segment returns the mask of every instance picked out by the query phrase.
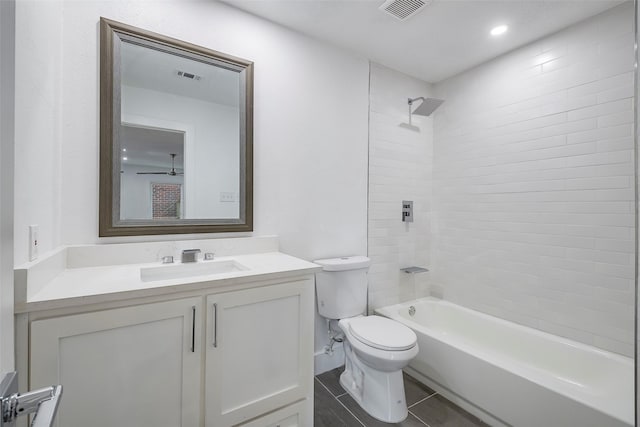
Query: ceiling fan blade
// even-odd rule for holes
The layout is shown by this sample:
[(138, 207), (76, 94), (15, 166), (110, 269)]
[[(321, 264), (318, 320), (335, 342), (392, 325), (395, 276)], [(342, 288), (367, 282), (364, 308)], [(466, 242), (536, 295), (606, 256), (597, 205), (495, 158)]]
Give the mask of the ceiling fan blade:
[(184, 173), (177, 173), (175, 170), (175, 160), (176, 154), (170, 154), (171, 160), (171, 170), (168, 172), (136, 172), (136, 174), (142, 175), (146, 174), (159, 175), (166, 175), (171, 176), (184, 175)]

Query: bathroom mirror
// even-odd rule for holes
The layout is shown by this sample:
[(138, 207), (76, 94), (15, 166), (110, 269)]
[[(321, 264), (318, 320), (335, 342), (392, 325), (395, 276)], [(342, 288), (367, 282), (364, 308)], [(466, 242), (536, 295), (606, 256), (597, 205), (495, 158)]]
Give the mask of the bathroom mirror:
[(99, 236), (118, 236), (252, 231), (252, 138), (253, 70), (252, 62), (124, 24), (101, 18), (100, 97), (100, 183)]

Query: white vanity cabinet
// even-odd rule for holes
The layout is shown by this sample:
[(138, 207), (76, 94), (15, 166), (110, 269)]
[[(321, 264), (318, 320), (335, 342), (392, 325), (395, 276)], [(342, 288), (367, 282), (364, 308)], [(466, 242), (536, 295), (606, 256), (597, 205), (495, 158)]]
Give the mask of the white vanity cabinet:
[[(292, 282), (235, 292), (207, 296), (207, 311), (205, 365), (205, 427), (232, 426), (313, 396), (313, 285), (312, 279)], [(312, 414), (297, 409), (292, 413), (283, 413), (283, 425), (312, 425)], [(279, 418), (271, 416), (251, 422), (246, 425), (255, 426), (278, 425)]]
[(56, 384), (63, 384), (63, 395), (57, 419), (58, 427), (112, 427), (117, 426), (152, 427), (311, 426), (313, 422), (313, 358), (314, 284), (312, 275), (306, 274), (286, 279), (271, 279), (244, 284), (240, 289), (223, 288), (214, 293), (208, 288), (164, 297), (169, 299), (132, 305), (130, 300), (125, 308), (109, 303), (96, 312), (83, 307), (23, 314), (25, 320), (16, 322), (28, 338), (28, 347), (19, 345), (18, 359), (28, 367), (30, 389)]
[(252, 421), (240, 425), (239, 427), (304, 427), (313, 425), (312, 417), (308, 415), (311, 413), (306, 402), (302, 401), (276, 411)]
[(188, 427), (200, 425), (201, 363), (201, 342), (203, 318), (202, 298), (187, 298), (175, 300), (32, 321), (30, 325), (30, 385), (33, 389), (54, 384), (63, 384), (63, 393), (56, 424), (61, 427), (108, 427), (121, 426)]

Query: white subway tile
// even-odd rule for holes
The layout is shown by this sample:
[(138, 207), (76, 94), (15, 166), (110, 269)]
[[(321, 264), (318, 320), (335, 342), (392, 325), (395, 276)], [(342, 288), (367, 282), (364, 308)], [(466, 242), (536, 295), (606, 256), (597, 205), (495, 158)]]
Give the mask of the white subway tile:
[(598, 165), (607, 165), (621, 163), (628, 163), (629, 159), (630, 151), (616, 151), (614, 152), (601, 152), (593, 154), (574, 156), (566, 159), (568, 167), (575, 167), (591, 165), (593, 166)]
[(568, 112), (568, 121), (579, 120), (589, 118), (605, 116), (626, 111), (632, 111), (632, 100), (628, 98), (618, 100), (596, 105), (582, 108)]
[(635, 254), (635, 242), (631, 240), (619, 239), (597, 239), (595, 243), (595, 249), (606, 251), (615, 252), (621, 252), (629, 254)]
[(609, 101), (622, 98), (629, 98), (631, 93), (634, 81), (633, 71), (598, 80), (583, 85), (571, 87), (567, 91), (568, 99), (572, 99), (577, 97), (581, 97), (586, 95), (595, 94), (599, 96), (613, 90), (627, 89), (627, 92), (621, 92), (619, 97), (614, 96), (609, 100), (605, 94), (603, 101)]
[(606, 152), (626, 150), (627, 151), (633, 150), (634, 146), (634, 141), (632, 135), (627, 137), (617, 138), (599, 141), (597, 141), (597, 146), (598, 152)]
[(597, 70), (597, 78), (600, 79), (614, 76), (626, 73), (633, 70), (634, 66), (633, 50), (625, 50), (621, 54), (616, 56), (610, 55), (609, 58), (603, 59), (602, 65)]
[(635, 276), (635, 266), (623, 266), (611, 264), (601, 263), (594, 263), (594, 271), (603, 275), (612, 276), (620, 278), (628, 279), (632, 280)]
[(436, 85), (436, 92), (444, 94), (447, 107), (435, 118), (432, 166), (432, 225), (431, 230), (432, 286), (440, 286), (445, 298), (520, 323), (629, 355), (633, 347), (633, 305), (627, 302), (633, 298), (635, 207), (633, 153), (633, 8), (628, 3)]
[(604, 103), (613, 101), (621, 99), (625, 99), (629, 98), (629, 94), (633, 92), (633, 83), (626, 84), (627, 85), (606, 90), (601, 91), (597, 95), (597, 103)]
[(567, 144), (575, 144), (601, 140), (632, 136), (633, 132), (633, 125), (630, 123), (621, 125), (595, 129), (582, 132), (571, 133), (567, 135)]
[(626, 124), (633, 124), (634, 118), (633, 112), (632, 108), (624, 111), (608, 115), (598, 117), (598, 127), (601, 128), (614, 126)]

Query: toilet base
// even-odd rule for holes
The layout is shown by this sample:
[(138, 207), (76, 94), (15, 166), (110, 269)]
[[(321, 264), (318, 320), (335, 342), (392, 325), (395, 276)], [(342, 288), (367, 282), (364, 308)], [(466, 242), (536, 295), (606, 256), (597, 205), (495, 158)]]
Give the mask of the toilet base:
[(349, 343), (345, 340), (345, 370), (340, 377), (340, 384), (359, 405), (371, 416), (381, 421), (389, 423), (395, 423), (403, 421), (409, 415), (406, 403), (402, 370), (385, 372), (373, 369), (358, 359)]

